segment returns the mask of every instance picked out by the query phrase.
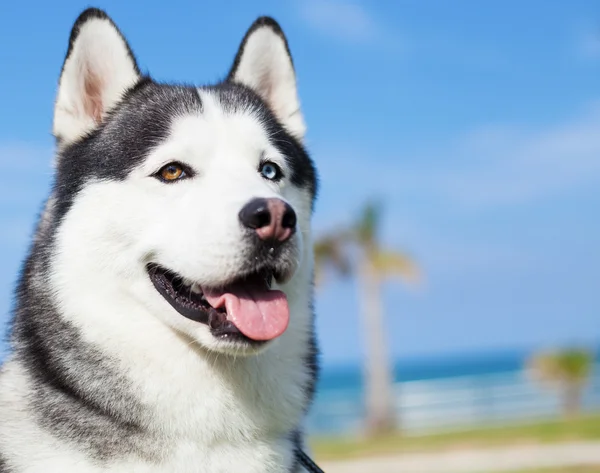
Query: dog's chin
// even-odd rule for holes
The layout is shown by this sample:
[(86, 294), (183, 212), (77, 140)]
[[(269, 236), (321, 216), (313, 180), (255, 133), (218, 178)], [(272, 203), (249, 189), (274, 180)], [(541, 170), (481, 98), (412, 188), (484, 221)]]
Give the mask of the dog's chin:
[(282, 284), (292, 278), (292, 273), (285, 267), (266, 266), (241, 273), (238, 277), (212, 285), (200, 285), (161, 265), (151, 263), (145, 267), (153, 287), (171, 307), (176, 312), (175, 316), (187, 319), (186, 323), (177, 325), (186, 327), (186, 333), (207, 350), (234, 355), (254, 355), (263, 351), (284, 332), (289, 321), (289, 307), (284, 293), (271, 288), (274, 283)]

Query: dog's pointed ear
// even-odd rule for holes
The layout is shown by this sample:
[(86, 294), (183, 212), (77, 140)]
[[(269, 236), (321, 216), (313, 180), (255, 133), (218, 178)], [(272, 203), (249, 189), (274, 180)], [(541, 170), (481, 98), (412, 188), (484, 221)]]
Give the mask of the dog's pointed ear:
[(228, 77), (229, 81), (240, 83), (252, 89), (262, 97), (270, 107), (278, 119), (292, 135), (301, 140), (304, 136), (306, 129), (300, 106), (297, 90), (295, 71), (286, 38), (278, 23), (270, 17), (261, 17), (254, 22), (243, 39)]
[(71, 32), (68, 49), (61, 73), (55, 106), (53, 124), (53, 133), (60, 145), (72, 143), (99, 125), (110, 110), (122, 97), (125, 91), (137, 83), (140, 78), (140, 73), (135, 59), (127, 42), (117, 27), (104, 11), (93, 8), (84, 11), (75, 22)]

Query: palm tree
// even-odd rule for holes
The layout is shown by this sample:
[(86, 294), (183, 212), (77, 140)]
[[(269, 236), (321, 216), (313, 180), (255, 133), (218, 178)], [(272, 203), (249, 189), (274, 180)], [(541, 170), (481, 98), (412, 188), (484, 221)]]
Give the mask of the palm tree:
[(528, 367), (532, 377), (543, 385), (559, 389), (561, 395), (563, 414), (567, 417), (571, 417), (580, 412), (583, 389), (589, 378), (593, 364), (593, 356), (590, 352), (583, 349), (570, 348), (552, 352), (543, 352), (536, 354), (529, 360)]
[(405, 254), (383, 248), (380, 243), (381, 207), (371, 202), (365, 206), (349, 229), (326, 236), (315, 243), (315, 272), (317, 281), (322, 281), (325, 267), (329, 266), (343, 274), (348, 274), (352, 271), (358, 279), (360, 290), (360, 308), (367, 356), (364, 367), (366, 411), (367, 415), (366, 422), (367, 431), (372, 434), (384, 433), (397, 427), (392, 392), (392, 366), (388, 355), (381, 294), (381, 285), (384, 280), (395, 276), (412, 281), (417, 275), (417, 267)]

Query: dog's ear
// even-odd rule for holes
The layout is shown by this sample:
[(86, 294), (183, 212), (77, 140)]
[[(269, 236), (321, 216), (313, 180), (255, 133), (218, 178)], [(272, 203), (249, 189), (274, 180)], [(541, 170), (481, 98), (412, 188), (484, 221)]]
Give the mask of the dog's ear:
[(68, 49), (61, 73), (55, 106), (53, 124), (53, 133), (61, 146), (71, 143), (92, 130), (101, 123), (106, 115), (122, 97), (125, 91), (137, 83), (140, 78), (140, 73), (135, 59), (127, 42), (111, 19), (101, 10), (91, 8), (86, 10), (78, 17), (71, 31)]
[(276, 21), (268, 17), (261, 17), (254, 22), (243, 39), (227, 80), (243, 84), (257, 92), (270, 107), (278, 119), (292, 135), (301, 140), (304, 136), (306, 129), (300, 106), (297, 91), (295, 71), (285, 35)]

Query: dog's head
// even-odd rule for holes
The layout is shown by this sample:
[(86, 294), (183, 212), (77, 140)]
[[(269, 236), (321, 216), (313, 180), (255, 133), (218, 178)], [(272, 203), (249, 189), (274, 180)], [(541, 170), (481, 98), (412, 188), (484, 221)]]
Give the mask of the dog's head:
[(59, 222), (52, 274), (62, 302), (71, 311), (78, 310), (76, 298), (99, 293), (116, 300), (132, 299), (145, 311), (209, 349), (226, 352), (254, 352), (283, 333), (295, 312), (290, 300), (297, 287), (309, 288), (311, 275), (310, 220), (316, 188), (315, 169), (302, 144), (305, 128), (297, 94), (295, 74), (286, 39), (278, 24), (268, 17), (257, 20), (246, 33), (227, 79), (214, 86), (200, 88), (160, 84), (141, 74), (126, 40), (109, 17), (99, 10), (89, 9), (75, 22), (60, 79), (52, 127), (58, 143), (56, 184), (48, 208)]

